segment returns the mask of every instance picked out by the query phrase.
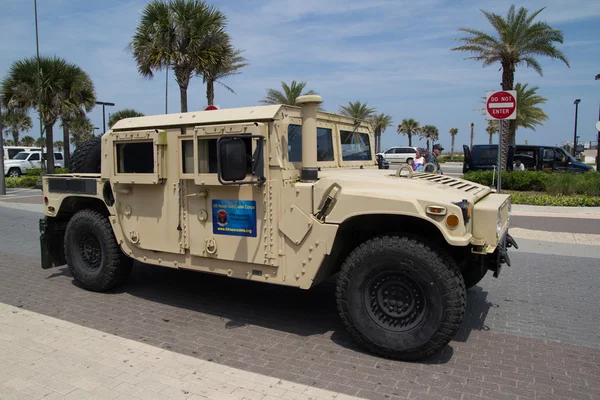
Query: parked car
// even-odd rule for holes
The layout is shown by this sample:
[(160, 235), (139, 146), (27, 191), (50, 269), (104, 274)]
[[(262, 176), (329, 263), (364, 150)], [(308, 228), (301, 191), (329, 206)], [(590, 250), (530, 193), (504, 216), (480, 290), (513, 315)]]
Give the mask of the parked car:
[(411, 163), (416, 156), (416, 151), (418, 148), (421, 152), (423, 157), (426, 157), (426, 149), (416, 147), (412, 146), (396, 146), (388, 149), (384, 152), (377, 154), (382, 156), (390, 163)]
[[(561, 147), (540, 145), (513, 145), (509, 147), (507, 163), (507, 169), (512, 170), (515, 161), (520, 160), (524, 166), (526, 170), (553, 172), (568, 172), (575, 173), (592, 171), (593, 167), (586, 164), (574, 157)], [(492, 170), (497, 165), (498, 149), (498, 144), (474, 145), (471, 150), (467, 145), (462, 146), (464, 151), (463, 174), (469, 171), (488, 170)]]
[[(23, 151), (15, 155), (12, 159), (4, 161), (4, 172), (5, 176), (14, 177), (18, 177), (26, 173), (27, 169), (36, 168), (41, 168), (41, 159), (42, 151)], [(54, 152), (55, 164), (55, 168), (64, 168), (64, 158), (62, 153), (58, 152)]]
[(41, 151), (40, 147), (15, 146), (3, 146), (4, 154), (4, 160), (8, 160), (12, 159), (19, 153), (25, 151)]

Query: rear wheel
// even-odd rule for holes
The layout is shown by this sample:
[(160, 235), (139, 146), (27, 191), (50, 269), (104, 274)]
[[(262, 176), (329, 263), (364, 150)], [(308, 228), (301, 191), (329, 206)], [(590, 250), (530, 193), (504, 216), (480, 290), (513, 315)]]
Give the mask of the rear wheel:
[(19, 168), (10, 168), (8, 172), (8, 177), (19, 177), (21, 176), (21, 172)]
[(106, 291), (123, 283), (131, 273), (133, 260), (126, 256), (121, 250), (114, 236), (110, 223), (106, 217), (97, 211), (88, 209), (77, 212), (70, 220), (66, 229), (64, 243), (64, 253), (68, 267), (75, 279), (85, 288), (92, 291)]
[(408, 158), (406, 161), (407, 164), (411, 164), (413, 160), (412, 158)]
[(381, 356), (405, 361), (424, 359), (442, 350), (452, 338), (462, 323), (466, 301), (466, 290), (457, 266), (452, 259), (416, 240), (405, 236), (382, 236), (367, 241), (354, 250), (344, 262), (339, 276), (336, 296), (339, 313), (346, 327), (357, 341), (368, 350)]

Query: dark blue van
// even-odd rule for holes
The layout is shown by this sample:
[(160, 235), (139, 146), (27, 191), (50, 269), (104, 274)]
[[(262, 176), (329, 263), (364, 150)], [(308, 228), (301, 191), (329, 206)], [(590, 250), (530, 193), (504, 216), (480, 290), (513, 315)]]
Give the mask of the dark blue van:
[[(560, 147), (553, 146), (531, 145), (511, 145), (509, 149), (507, 163), (507, 169), (512, 170), (515, 161), (520, 160), (526, 170), (542, 171), (549, 172), (567, 172), (576, 173), (592, 171), (593, 167), (586, 164), (577, 159)], [(470, 171), (492, 170), (497, 166), (498, 148), (497, 144), (475, 145), (471, 149), (466, 145), (462, 146), (464, 151), (463, 173)]]

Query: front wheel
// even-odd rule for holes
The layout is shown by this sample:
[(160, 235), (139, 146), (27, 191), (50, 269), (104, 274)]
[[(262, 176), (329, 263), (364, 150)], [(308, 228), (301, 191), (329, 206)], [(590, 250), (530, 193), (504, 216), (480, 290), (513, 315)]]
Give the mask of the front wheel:
[(404, 236), (380, 236), (367, 241), (354, 250), (343, 263), (339, 277), (336, 295), (339, 313), (346, 327), (357, 341), (368, 350), (378, 355), (399, 360), (412, 361), (426, 358), (442, 350), (452, 339), (462, 322), (466, 304), (466, 291), (462, 277), (454, 261), (441, 252), (437, 252), (418, 240)]
[(78, 212), (72, 216), (66, 228), (64, 242), (64, 253), (68, 267), (74, 278), (85, 288), (92, 291), (106, 291), (123, 283), (131, 273), (133, 261), (122, 252), (114, 236), (111, 225), (107, 218), (98, 211), (87, 209)]

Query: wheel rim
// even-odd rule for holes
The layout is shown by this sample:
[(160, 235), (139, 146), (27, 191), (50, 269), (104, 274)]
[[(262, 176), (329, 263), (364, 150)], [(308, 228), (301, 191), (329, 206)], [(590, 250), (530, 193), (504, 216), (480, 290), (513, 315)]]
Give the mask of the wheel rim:
[(18, 175), (18, 171), (14, 170), (12, 170), (9, 172), (9, 176), (12, 177), (18, 177), (19, 173)]
[(101, 248), (100, 244), (96, 238), (96, 237), (88, 233), (85, 233), (79, 238), (78, 243), (78, 247), (83, 266), (88, 270), (93, 271), (97, 270), (100, 267), (102, 255)]
[(383, 328), (396, 332), (410, 330), (419, 324), (423, 318), (426, 312), (426, 299), (425, 294), (421, 286), (415, 280), (404, 274), (391, 271), (386, 271), (378, 274), (371, 278), (367, 283), (364, 290), (365, 305), (368, 312), (374, 322)]

